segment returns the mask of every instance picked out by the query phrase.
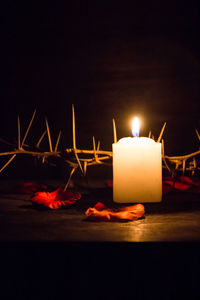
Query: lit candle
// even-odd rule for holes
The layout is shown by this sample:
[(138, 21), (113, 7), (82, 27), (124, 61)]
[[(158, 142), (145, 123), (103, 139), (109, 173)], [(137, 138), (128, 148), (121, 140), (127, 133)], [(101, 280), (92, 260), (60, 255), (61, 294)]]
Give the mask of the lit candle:
[(139, 137), (139, 121), (136, 117), (132, 124), (132, 130), (134, 137), (121, 138), (118, 142), (113, 144), (113, 201), (118, 203), (153, 202), (160, 202), (162, 199), (162, 168), (161, 147), (161, 143), (156, 143), (153, 139), (145, 137)]

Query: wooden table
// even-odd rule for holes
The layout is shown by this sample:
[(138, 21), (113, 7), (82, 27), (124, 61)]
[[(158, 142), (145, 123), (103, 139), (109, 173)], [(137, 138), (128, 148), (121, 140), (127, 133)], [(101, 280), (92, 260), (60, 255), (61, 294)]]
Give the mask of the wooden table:
[[(183, 193), (172, 193), (163, 198), (162, 203), (145, 205), (146, 214), (144, 218), (134, 222), (123, 223), (87, 222), (84, 213), (86, 209), (100, 201), (112, 207), (112, 191), (101, 186), (97, 188), (77, 187), (82, 193), (82, 199), (71, 208), (54, 211), (48, 210), (37, 210), (32, 206), (29, 195), (16, 194), (5, 192), (8, 186), (12, 187), (13, 183), (3, 182), (1, 186), (0, 211), (1, 271), (4, 275), (5, 295), (15, 294), (16, 298), (24, 296), (31, 299), (58, 299), (64, 291), (65, 299), (75, 299), (87, 297), (95, 299), (126, 299), (132, 295), (136, 298), (142, 299), (150, 296), (159, 299), (178, 299), (181, 294), (191, 297), (199, 296), (200, 228), (200, 200), (198, 195)], [(51, 183), (52, 188), (57, 185)]]
[[(174, 192), (163, 197), (163, 201), (159, 203), (144, 204), (146, 213), (144, 218), (133, 222), (123, 223), (97, 222), (88, 222), (84, 213), (88, 207), (92, 207), (99, 201), (104, 203), (111, 207), (115, 204), (112, 203), (112, 192), (109, 188), (103, 187), (99, 183), (99, 188), (87, 188), (79, 187), (82, 197), (78, 203), (67, 209), (55, 210), (37, 210), (32, 204), (30, 200), (30, 195), (17, 194), (9, 193), (6, 187), (7, 192), (1, 193), (0, 198), (0, 226), (5, 229), (0, 231), (0, 240), (4, 242), (32, 241), (65, 242), (162, 242), (200, 242), (200, 199), (199, 195), (181, 192)], [(52, 188), (59, 186), (59, 182), (51, 184)], [(14, 182), (10, 182), (10, 189), (12, 192)], [(3, 186), (9, 186), (7, 181)]]

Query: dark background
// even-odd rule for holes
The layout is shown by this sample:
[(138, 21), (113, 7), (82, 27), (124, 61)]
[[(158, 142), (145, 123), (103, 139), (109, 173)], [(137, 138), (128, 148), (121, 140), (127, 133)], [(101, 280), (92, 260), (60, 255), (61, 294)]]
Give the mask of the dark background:
[[(60, 145), (62, 149), (72, 146), (71, 124), (71, 104), (75, 103), (78, 147), (89, 147), (92, 143), (92, 135), (101, 140), (102, 148), (110, 150), (113, 138), (112, 131), (112, 117), (116, 119), (119, 138), (131, 135), (129, 119), (134, 115), (139, 115), (143, 121), (141, 135), (147, 135), (149, 130), (157, 137), (165, 120), (167, 124), (164, 136), (167, 154), (184, 154), (195, 150), (200, 147), (193, 128), (200, 129), (199, 77), (200, 73), (199, 14), (198, 1), (131, 1), (131, 4), (125, 1), (94, 0), (61, 4), (56, 1), (1, 1), (0, 8), (1, 33), (0, 60), (1, 81), (0, 102), (0, 137), (14, 143), (17, 138), (17, 114), (21, 115), (21, 124), (23, 133), (35, 107), (38, 113), (26, 143), (34, 145), (45, 128), (44, 116), (48, 117), (54, 143), (60, 128), (63, 133)], [(132, 294), (136, 298), (179, 299), (180, 294), (191, 298), (199, 289), (199, 243), (182, 245), (174, 243), (168, 244), (147, 243), (89, 244), (85, 243), (71, 244), (28, 243), (22, 244), (17, 242), (1, 245), (1, 270), (4, 280), (1, 285), (1, 295), (5, 289), (6, 300), (12, 292), (15, 298), (20, 298), (22, 293), (26, 299), (46, 299), (69, 298), (75, 299), (85, 297), (95, 299), (129, 299)], [(64, 177), (66, 170), (58, 163), (58, 168), (51, 168), (34, 164), (32, 159), (19, 157), (1, 174), (1, 178), (13, 178), (33, 176), (38, 179)], [(2, 226), (3, 231), (13, 227), (16, 219), (22, 228), (24, 223), (20, 221), (21, 211), (25, 214), (24, 209), (16, 212), (10, 208), (10, 219), (15, 220)], [(94, 175), (112, 176), (111, 168), (105, 169), (100, 166), (94, 168)], [(34, 223), (36, 232), (43, 234), (43, 213), (37, 212), (39, 221)], [(13, 149), (8, 145), (1, 144), (0, 151)], [(46, 150), (49, 143), (42, 143), (41, 147)], [(66, 219), (59, 218), (55, 227)], [(27, 226), (22, 232), (31, 229)]]
[[(76, 113), (77, 141), (78, 147), (87, 148), (92, 146), (92, 135), (101, 140), (102, 149), (110, 150), (113, 139), (112, 118), (115, 118), (119, 138), (131, 135), (130, 120), (134, 115), (139, 115), (142, 120), (141, 135), (147, 135), (150, 129), (157, 138), (165, 120), (167, 124), (164, 136), (166, 153), (170, 155), (185, 154), (197, 150), (199, 145), (194, 129), (200, 129), (199, 74), (200, 76), (199, 11), (196, 1), (185, 2), (151, 1), (126, 2), (122, 1), (74, 1), (68, 4), (53, 2), (6, 1), (1, 7), (1, 68), (2, 80), (0, 115), (0, 137), (14, 143), (17, 137), (17, 114), (21, 117), (22, 135), (35, 108), (37, 112), (36, 118), (26, 143), (34, 145), (45, 128), (44, 117), (48, 116), (53, 142), (55, 143), (59, 129), (63, 131), (60, 148), (72, 147), (71, 120), (71, 106), (74, 102)], [(0, 176), (5, 176), (34, 174), (35, 167), (32, 159), (25, 160), (21, 158), (15, 160)], [(50, 171), (50, 176), (62, 176), (66, 170), (61, 166)], [(2, 144), (1, 151), (13, 148)], [(41, 147), (48, 150), (48, 143), (44, 142)], [(98, 167), (95, 172), (101, 172)]]

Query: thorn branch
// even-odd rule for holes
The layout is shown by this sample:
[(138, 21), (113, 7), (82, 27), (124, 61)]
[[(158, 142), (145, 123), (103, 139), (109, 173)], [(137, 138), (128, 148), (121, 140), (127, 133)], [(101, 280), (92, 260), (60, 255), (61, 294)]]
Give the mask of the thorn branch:
[(162, 138), (162, 136), (166, 126), (166, 122), (165, 122), (162, 128), (159, 136), (157, 140), (157, 143), (161, 143), (160, 142)]
[(117, 137), (116, 126), (114, 118), (113, 119), (113, 131), (114, 143), (117, 143)]
[(46, 117), (45, 119), (46, 125), (48, 137), (49, 144), (50, 152), (52, 152), (52, 144), (50, 132), (49, 125)]
[(30, 121), (28, 126), (26, 132), (22, 141), (21, 147), (23, 147), (24, 144), (27, 137), (29, 131), (33, 122), (36, 112), (36, 110), (35, 110)]

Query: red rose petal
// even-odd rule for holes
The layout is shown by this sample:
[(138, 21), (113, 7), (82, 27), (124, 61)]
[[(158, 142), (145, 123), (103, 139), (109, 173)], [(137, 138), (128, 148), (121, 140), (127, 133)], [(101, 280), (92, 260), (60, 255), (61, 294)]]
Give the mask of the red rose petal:
[(187, 183), (191, 186), (200, 186), (200, 181), (195, 181), (195, 179), (185, 176), (182, 176), (178, 177), (178, 179), (179, 181)]
[(31, 199), (32, 202), (38, 204), (48, 207), (52, 209), (57, 209), (61, 207), (66, 207), (74, 203), (81, 198), (81, 194), (77, 192), (71, 193), (73, 192), (67, 192), (63, 190), (60, 188), (58, 188), (58, 189), (52, 192), (39, 192), (35, 193)]
[(164, 180), (164, 183), (169, 185), (175, 189), (182, 191), (184, 191), (190, 188), (191, 186), (188, 184), (172, 180)]
[(113, 186), (113, 180), (107, 180), (106, 182), (106, 186), (110, 188), (114, 187)]
[(200, 182), (197, 178), (196, 180), (192, 178), (185, 176), (179, 176), (178, 178), (172, 179), (168, 177), (163, 179), (163, 184), (171, 186), (172, 188), (173, 189), (181, 191), (187, 191), (193, 193), (200, 193)]
[(162, 194), (165, 195), (172, 191), (173, 189), (173, 187), (169, 185), (164, 182), (163, 181), (162, 190)]
[(138, 204), (130, 206), (114, 209), (107, 208), (105, 205), (100, 202), (99, 202), (92, 208), (90, 207), (85, 213), (87, 217), (87, 220), (94, 221), (109, 221), (113, 222), (119, 221), (117, 222), (131, 221), (138, 220), (136, 219), (143, 217), (145, 212), (144, 207), (142, 204)]
[(47, 186), (43, 184), (40, 184), (36, 182), (25, 182), (21, 183), (16, 187), (14, 192), (20, 194), (30, 194), (30, 195), (36, 192), (43, 191), (47, 190)]

